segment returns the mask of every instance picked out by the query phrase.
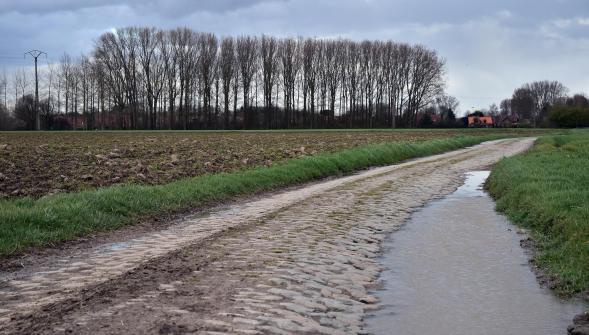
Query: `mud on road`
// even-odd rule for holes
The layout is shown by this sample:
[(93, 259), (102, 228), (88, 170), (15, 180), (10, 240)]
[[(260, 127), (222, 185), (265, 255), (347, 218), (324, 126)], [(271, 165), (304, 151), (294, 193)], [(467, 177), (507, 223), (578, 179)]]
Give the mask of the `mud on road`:
[(233, 205), (205, 216), (188, 218), (182, 223), (122, 243), (102, 245), (73, 255), (65, 255), (36, 268), (0, 275), (0, 334), (118, 334), (122, 333), (145, 334), (223, 333), (246, 334), (344, 334), (361, 332), (366, 311), (377, 307), (377, 300), (367, 292), (374, 285), (381, 270), (377, 259), (383, 239), (405, 222), (412, 212), (432, 199), (448, 194), (461, 184), (465, 172), (485, 168), (506, 156), (523, 152), (533, 144), (532, 138), (488, 142), (474, 147), (372, 170), (251, 201)]

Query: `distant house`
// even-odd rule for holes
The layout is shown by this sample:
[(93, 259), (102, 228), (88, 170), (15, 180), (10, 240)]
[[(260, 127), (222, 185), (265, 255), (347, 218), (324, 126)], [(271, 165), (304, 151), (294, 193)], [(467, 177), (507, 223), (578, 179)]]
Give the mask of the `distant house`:
[(496, 122), (496, 126), (501, 127), (507, 128), (512, 127), (516, 127), (520, 124), (520, 120), (518, 116), (514, 115), (507, 115), (500, 117)]
[(494, 127), (494, 122), (493, 117), (489, 116), (468, 116), (468, 127), (479, 128), (483, 128)]

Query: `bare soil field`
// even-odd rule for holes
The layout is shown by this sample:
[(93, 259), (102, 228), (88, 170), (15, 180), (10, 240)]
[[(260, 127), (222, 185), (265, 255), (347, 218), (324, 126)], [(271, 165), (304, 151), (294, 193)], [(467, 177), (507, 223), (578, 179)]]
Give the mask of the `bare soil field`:
[(71, 192), (112, 185), (133, 183), (138, 184), (165, 184), (179, 179), (220, 172), (228, 172), (255, 166), (268, 166), (274, 163), (297, 157), (337, 151), (368, 144), (402, 141), (412, 142), (456, 136), (461, 134), (474, 136), (494, 134), (517, 135), (534, 135), (540, 131), (519, 129), (437, 130), (360, 131), (220, 132), (0, 132), (0, 199), (27, 196), (36, 197), (63, 192)]

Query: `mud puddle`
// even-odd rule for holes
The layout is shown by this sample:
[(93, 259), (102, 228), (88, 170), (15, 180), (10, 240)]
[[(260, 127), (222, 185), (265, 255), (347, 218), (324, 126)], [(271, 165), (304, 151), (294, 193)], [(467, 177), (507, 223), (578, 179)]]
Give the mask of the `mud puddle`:
[(528, 264), (528, 257), (519, 244), (521, 236), (516, 233), (516, 228), (494, 210), (494, 202), (481, 188), (488, 175), (488, 170), (469, 173), (465, 184), (452, 194), (434, 202), (412, 216), (403, 229), (391, 235), (386, 243), (381, 263), (387, 269), (380, 274), (384, 289), (372, 293), (380, 298), (380, 308), (366, 319), (366, 330), (374, 334), (519, 334), (564, 334), (573, 317), (582, 311), (584, 306), (580, 303), (560, 300), (547, 289), (540, 287)]

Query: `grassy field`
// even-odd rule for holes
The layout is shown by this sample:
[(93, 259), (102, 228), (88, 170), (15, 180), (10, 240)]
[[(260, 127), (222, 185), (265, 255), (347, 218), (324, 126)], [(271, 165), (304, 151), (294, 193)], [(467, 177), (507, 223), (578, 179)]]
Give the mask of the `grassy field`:
[(139, 218), (165, 213), (171, 213), (196, 207), (235, 196), (270, 190), (332, 175), (342, 174), (367, 167), (395, 163), (411, 158), (439, 153), (479, 143), (485, 140), (495, 139), (506, 135), (486, 132), (487, 136), (464, 136), (416, 142), (406, 142), (402, 141), (380, 144), (370, 144), (351, 149), (341, 150), (335, 153), (324, 153), (280, 162), (268, 167), (260, 167), (227, 173), (208, 174), (180, 180), (162, 185), (141, 185), (133, 184), (114, 186), (73, 193), (64, 193), (45, 196), (37, 199), (30, 197), (0, 200), (0, 255), (5, 256), (23, 251), (30, 247), (37, 247), (50, 245), (95, 232), (115, 229), (123, 225), (137, 222)]
[(589, 130), (578, 130), (566, 135), (558, 135), (541, 137), (534, 148), (528, 154), (504, 159), (493, 169), (487, 185), (492, 195), (497, 198), (497, 208), (505, 213), (517, 224), (530, 229), (538, 247), (537, 263), (558, 279), (558, 290), (566, 294), (581, 292), (589, 289)]
[(191, 177), (222, 172), (230, 172), (254, 167), (267, 166), (293, 158), (336, 152), (369, 144), (388, 143), (402, 141), (414, 142), (451, 137), (460, 134), (474, 136), (493, 134), (509, 135), (538, 134), (536, 130), (484, 129), (438, 130), (420, 130), (288, 131), (206, 132), (199, 131), (175, 132), (158, 131), (152, 132), (129, 131), (119, 132), (0, 132), (0, 199), (28, 196), (36, 198), (49, 194), (73, 192), (114, 185), (138, 184), (143, 185), (160, 185)]

